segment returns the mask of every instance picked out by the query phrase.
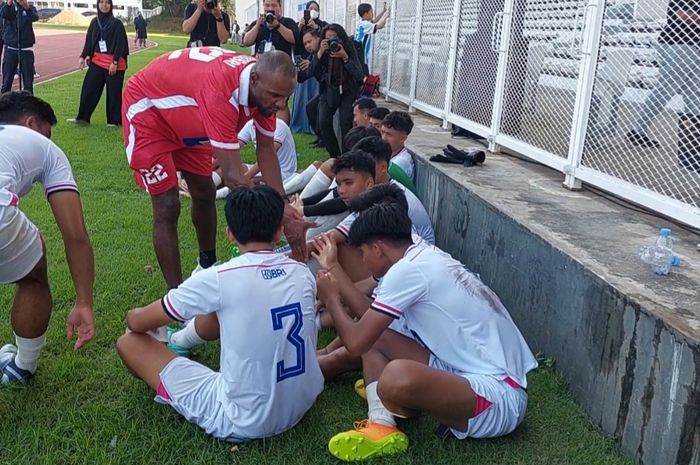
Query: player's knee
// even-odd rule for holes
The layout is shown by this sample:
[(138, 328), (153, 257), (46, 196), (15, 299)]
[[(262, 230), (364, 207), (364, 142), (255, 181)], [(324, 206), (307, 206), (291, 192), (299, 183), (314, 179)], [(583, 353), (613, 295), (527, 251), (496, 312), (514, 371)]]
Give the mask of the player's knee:
[(117, 352), (123, 360), (129, 352), (132, 345), (133, 336), (130, 332), (121, 336), (117, 340), (116, 344)]
[(153, 220), (154, 224), (176, 224), (179, 217), (180, 209), (180, 202), (177, 196), (170, 195), (170, 193), (167, 193), (153, 198)]
[(413, 383), (410, 371), (403, 360), (395, 360), (388, 363), (383, 370), (378, 382), (378, 395), (384, 401), (395, 402), (399, 401), (407, 395), (410, 395), (410, 390)]
[(313, 166), (318, 169), (323, 165), (323, 162), (317, 160), (313, 162)]
[(333, 178), (334, 176), (333, 169), (335, 161), (335, 159), (329, 159), (322, 163), (320, 168), (322, 172), (328, 176), (328, 177)]

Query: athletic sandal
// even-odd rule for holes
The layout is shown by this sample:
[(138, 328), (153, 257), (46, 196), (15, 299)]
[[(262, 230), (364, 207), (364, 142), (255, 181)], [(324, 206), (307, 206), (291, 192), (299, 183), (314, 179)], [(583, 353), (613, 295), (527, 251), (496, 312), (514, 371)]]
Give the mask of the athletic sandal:
[(34, 374), (31, 372), (17, 367), (15, 361), (17, 349), (14, 345), (9, 344), (4, 346), (0, 350), (0, 370), (2, 374), (0, 380), (0, 384), (5, 385), (13, 383), (24, 383)]
[(330, 439), (328, 447), (331, 454), (342, 461), (359, 461), (376, 457), (392, 455), (405, 451), (408, 447), (408, 437), (397, 428), (376, 423), (366, 420), (354, 422), (354, 430), (340, 433)]
[(180, 330), (178, 328), (174, 328), (167, 326), (167, 342), (166, 347), (171, 351), (179, 356), (189, 358), (190, 354), (190, 350), (172, 342), (172, 338), (173, 334)]
[(357, 380), (356, 381), (354, 385), (354, 389), (357, 394), (357, 395), (366, 400), (366, 389), (365, 385), (364, 380), (365, 379), (361, 378)]

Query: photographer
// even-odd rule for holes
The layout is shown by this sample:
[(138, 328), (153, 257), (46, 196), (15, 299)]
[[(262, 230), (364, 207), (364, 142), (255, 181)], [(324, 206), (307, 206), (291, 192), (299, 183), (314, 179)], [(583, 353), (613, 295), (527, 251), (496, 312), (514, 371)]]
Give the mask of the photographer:
[(313, 56), (309, 68), (309, 73), (317, 78), (320, 84), (320, 94), (318, 112), (318, 118), (322, 139), (332, 159), (337, 157), (342, 153), (333, 127), (334, 114), (338, 111), (342, 139), (352, 127), (353, 121), (353, 102), (357, 99), (364, 75), (361, 63), (356, 53), (355, 49), (344, 28), (338, 24), (331, 24), (322, 29), (319, 51)]
[(3, 76), (1, 94), (11, 90), (13, 79), (18, 66), (20, 67), (21, 88), (31, 93), (33, 92), (34, 66), (34, 54), (33, 47), (35, 43), (35, 38), (32, 23), (38, 20), (37, 8), (28, 4), (28, 0), (7, 0), (0, 8), (0, 16), (4, 21), (4, 29), (3, 36), (5, 47), (3, 65)]
[(230, 36), (230, 20), (228, 14), (222, 11), (216, 0), (197, 0), (197, 3), (192, 3), (188, 5), (185, 11), (185, 19), (182, 25), (183, 32), (190, 34), (188, 47), (212, 46), (219, 46), (229, 40)]
[(264, 11), (255, 22), (252, 23), (244, 33), (242, 42), (245, 47), (255, 46), (255, 54), (259, 54), (274, 50), (280, 50), (291, 56), (295, 45), (299, 38), (299, 30), (295, 21), (290, 18), (282, 17), (280, 0), (265, 0), (263, 5)]

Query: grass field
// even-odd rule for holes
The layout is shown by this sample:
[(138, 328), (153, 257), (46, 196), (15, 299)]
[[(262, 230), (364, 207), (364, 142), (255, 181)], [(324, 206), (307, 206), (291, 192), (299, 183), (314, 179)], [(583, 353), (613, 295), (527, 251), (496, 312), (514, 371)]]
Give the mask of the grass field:
[[(151, 245), (151, 215), (149, 198), (135, 187), (124, 154), (121, 131), (104, 128), (104, 106), (99, 106), (89, 129), (65, 125), (66, 118), (75, 116), (83, 74), (77, 73), (36, 87), (36, 94), (52, 103), (60, 120), (53, 137), (69, 156), (81, 190), (86, 219), (96, 256), (95, 304), (98, 329), (96, 338), (80, 352), (72, 352), (72, 343), (65, 339), (65, 320), (74, 296), (60, 238), (41, 188), (22, 200), (21, 207), (45, 234), (54, 302), (54, 312), (38, 373), (27, 385), (0, 389), (0, 464), (236, 464), (285, 464), (296, 465), (338, 463), (327, 452), (327, 438), (366, 416), (366, 404), (354, 394), (351, 385), (358, 375), (348, 375), (328, 385), (313, 408), (297, 427), (280, 437), (243, 444), (237, 448), (210, 438), (166, 406), (154, 403), (151, 390), (128, 374), (117, 355), (113, 342), (124, 330), (125, 311), (161, 297), (165, 288)], [(405, 429), (412, 442), (408, 454), (375, 462), (383, 464), (548, 464), (631, 464), (617, 453), (613, 441), (603, 437), (568, 394), (565, 383), (553, 368), (544, 367), (529, 376), (530, 403), (526, 421), (512, 436), (495, 440), (439, 441), (432, 433), (436, 423), (426, 416), (408, 423)], [(186, 200), (181, 215), (180, 240), (185, 271), (195, 267), (197, 249)], [(160, 47), (130, 57), (130, 73), (140, 68), (157, 55), (183, 45), (183, 37), (151, 35)], [(14, 342), (8, 318), (13, 290), (11, 286), (0, 287), (0, 343)], [(296, 136), (302, 167), (325, 154), (308, 148), (309, 136)], [(195, 353), (197, 359), (218, 368), (218, 344), (211, 344)], [(224, 236), (222, 207), (219, 202), (220, 223), (219, 246), (220, 255), (228, 250)], [(321, 338), (326, 343), (332, 335), (324, 333)]]

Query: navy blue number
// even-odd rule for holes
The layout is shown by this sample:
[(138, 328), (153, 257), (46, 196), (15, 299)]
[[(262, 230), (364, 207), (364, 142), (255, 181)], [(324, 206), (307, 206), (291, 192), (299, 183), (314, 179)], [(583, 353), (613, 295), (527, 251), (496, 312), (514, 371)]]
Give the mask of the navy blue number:
[(277, 382), (303, 374), (305, 371), (305, 344), (303, 339), (300, 334), (303, 323), (301, 307), (299, 303), (296, 303), (271, 309), (272, 322), (274, 331), (283, 329), (282, 320), (287, 317), (293, 317), (294, 321), (286, 338), (296, 350), (296, 365), (289, 367), (284, 367), (284, 361), (279, 361), (276, 366), (277, 374)]

